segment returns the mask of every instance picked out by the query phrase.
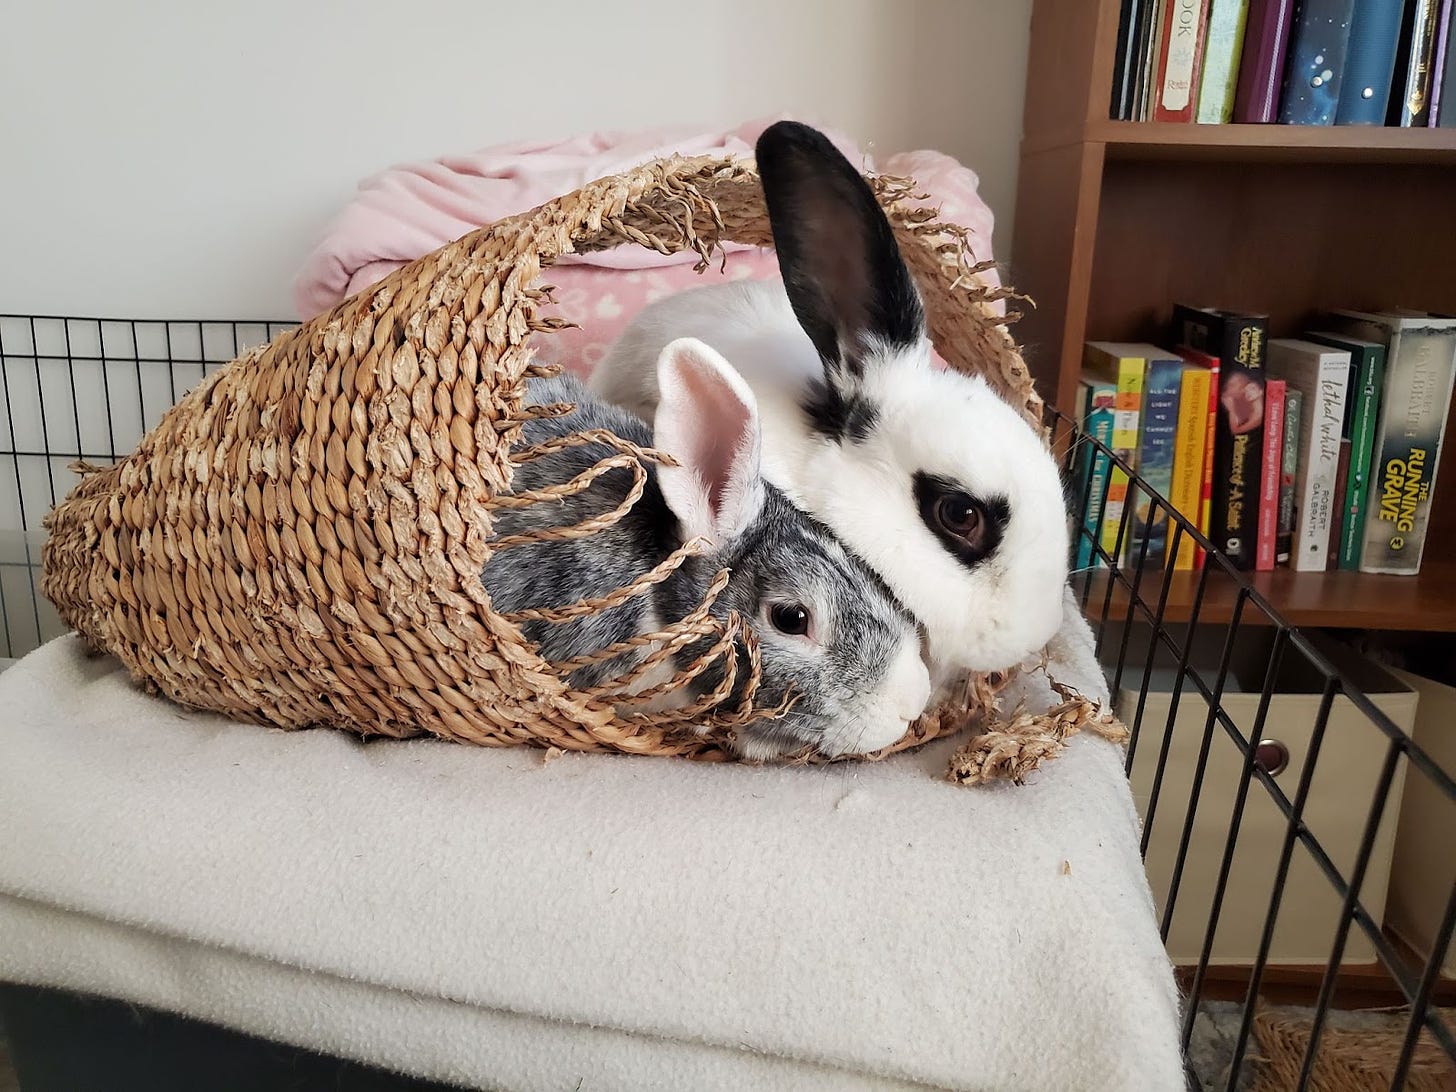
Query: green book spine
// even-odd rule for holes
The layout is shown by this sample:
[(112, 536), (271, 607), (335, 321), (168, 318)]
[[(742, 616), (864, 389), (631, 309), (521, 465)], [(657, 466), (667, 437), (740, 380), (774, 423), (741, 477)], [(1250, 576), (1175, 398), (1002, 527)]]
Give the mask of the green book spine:
[(1383, 344), (1319, 332), (1308, 335), (1310, 340), (1348, 350), (1351, 354), (1350, 380), (1344, 438), (1350, 441), (1350, 460), (1339, 547), (1338, 566), (1342, 570), (1359, 571), (1370, 492), (1376, 433), (1379, 425), (1381, 396), (1384, 385), (1386, 350)]
[(1373, 352), (1363, 354), (1360, 369), (1357, 404), (1351, 431), (1351, 459), (1346, 502), (1347, 510), (1341, 545), (1339, 568), (1353, 571), (1359, 571), (1371, 484), (1375, 436), (1379, 421), (1380, 397), (1383, 388), (1385, 368), (1385, 349), (1381, 346), (1372, 346)]
[(1199, 123), (1229, 123), (1232, 118), (1233, 104), (1246, 23), (1248, 0), (1213, 0), (1207, 23), (1205, 53), (1195, 121)]
[(1276, 541), (1276, 565), (1287, 565), (1291, 559), (1296, 514), (1295, 489), (1298, 467), (1299, 443), (1303, 396), (1299, 390), (1287, 390), (1286, 396)]

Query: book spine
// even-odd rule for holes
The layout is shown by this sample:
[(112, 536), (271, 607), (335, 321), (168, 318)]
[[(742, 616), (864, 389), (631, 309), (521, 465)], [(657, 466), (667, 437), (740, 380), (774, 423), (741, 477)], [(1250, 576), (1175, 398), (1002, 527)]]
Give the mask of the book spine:
[(1205, 33), (1204, 53), (1195, 121), (1205, 124), (1229, 123), (1232, 119), (1235, 86), (1239, 67), (1249, 0), (1212, 0)]
[[(1086, 505), (1083, 524), (1083, 533), (1078, 536), (1076, 569), (1083, 570), (1100, 563), (1093, 544), (1101, 541), (1100, 531), (1107, 507), (1111, 461), (1106, 453), (1090, 445), (1087, 449), (1090, 457), (1087, 461), (1087, 478), (1085, 487)], [(1111, 406), (1095, 406), (1089, 410), (1083, 430), (1104, 445), (1111, 447), (1114, 412)]]
[(1131, 120), (1133, 89), (1136, 67), (1136, 39), (1140, 5), (1143, 0), (1123, 0), (1120, 11), (1113, 84), (1109, 113), (1112, 120)]
[(1241, 123), (1268, 123), (1276, 121), (1295, 0), (1249, 0), (1243, 53), (1235, 95), (1234, 120)]
[[(1215, 464), (1215, 456), (1217, 444), (1217, 422), (1219, 406), (1219, 386), (1221, 366), (1216, 360), (1209, 366), (1210, 386), (1205, 434), (1204, 465), (1201, 499), (1200, 530), (1206, 538), (1212, 534), (1212, 522)], [(1195, 555), (1195, 569), (1202, 569), (1206, 559), (1206, 551), (1199, 545)]]
[(1161, 58), (1159, 67), (1158, 90), (1153, 120), (1163, 122), (1192, 122), (1201, 57), (1207, 0), (1168, 0), (1162, 32)]
[[(1456, 128), (1456, 14), (1453, 14), (1448, 25), (1448, 31), (1443, 52), (1440, 59), (1442, 78), (1442, 84), (1445, 89), (1445, 105), (1438, 110), (1433, 110), (1432, 123), (1443, 128)], [(1456, 0), (1452, 0), (1452, 8), (1456, 10)]]
[(1254, 567), (1263, 429), (1263, 399), (1266, 321), (1260, 317), (1217, 314), (1174, 305), (1174, 321), (1183, 342), (1220, 358), (1219, 399), (1216, 439), (1211, 541), (1240, 569), (1248, 570)]
[(1298, 512), (1292, 566), (1296, 571), (1325, 571), (1329, 549), (1335, 485), (1343, 426), (1345, 388), (1348, 384), (1348, 358), (1324, 357), (1319, 360), (1313, 382), (1307, 388), (1306, 419), (1301, 426), (1300, 465), (1297, 477)]
[[(1148, 362), (1143, 398), (1142, 431), (1136, 470), (1149, 489), (1165, 502), (1171, 502), (1182, 365), (1181, 361), (1155, 360)], [(1170, 521), (1162, 503), (1140, 494), (1137, 498), (1133, 521), (1134, 530), (1129, 556), (1130, 562), (1152, 567), (1162, 567), (1166, 560)]]
[(1453, 16), (1456, 0), (1441, 0), (1440, 11), (1432, 56), (1430, 79), (1431, 87), (1427, 126), (1438, 127), (1446, 79), (1449, 75), (1449, 57)]
[(1409, 34), (1402, 34), (1407, 48), (1395, 78), (1388, 118), (1388, 124), (1404, 127), (1423, 127), (1428, 124), (1430, 108), (1430, 88), (1439, 13), (1439, 0), (1414, 0), (1406, 19)]
[(1350, 27), (1350, 39), (1345, 71), (1336, 112), (1336, 124), (1384, 126), (1400, 40), (1403, 0), (1356, 0)]
[(1279, 120), (1282, 124), (1330, 125), (1334, 122), (1345, 65), (1354, 0), (1304, 0), (1300, 7), (1289, 50)]
[(1160, 33), (1166, 7), (1173, 0), (1152, 0), (1147, 6), (1147, 16), (1141, 41), (1136, 108), (1136, 121), (1147, 121), (1151, 119), (1156, 95), (1160, 42)]
[(1326, 571), (1338, 570), (1339, 553), (1338, 544), (1343, 542), (1345, 524), (1350, 518), (1350, 514), (1340, 501), (1347, 494), (1352, 446), (1350, 439), (1341, 439), (1340, 444), (1333, 494), (1330, 538), (1331, 546), (1328, 552), (1326, 562)]
[(1362, 354), (1359, 372), (1351, 392), (1355, 402), (1350, 432), (1350, 465), (1345, 497), (1345, 518), (1340, 537), (1339, 569), (1358, 571), (1360, 565), (1364, 526), (1367, 517), (1372, 465), (1384, 375), (1384, 352), (1376, 347)]
[(1419, 572), (1434, 490), (1446, 415), (1456, 374), (1456, 329), (1407, 328), (1392, 336), (1387, 355), (1387, 375), (1377, 445), (1379, 456), (1372, 479), (1372, 491), (1361, 558), (1361, 572), (1411, 575)]
[[(1189, 367), (1184, 370), (1180, 398), (1174, 462), (1172, 504), (1193, 526), (1198, 527), (1201, 512), (1206, 442), (1207, 412), (1211, 376), (1207, 368)], [(1196, 545), (1192, 537), (1185, 533), (1178, 537), (1178, 548), (1174, 558), (1174, 569), (1190, 572), (1194, 567)]]
[(1301, 391), (1287, 390), (1284, 416), (1276, 543), (1276, 564), (1288, 564), (1291, 557), (1296, 514), (1296, 488), (1303, 396)]
[[(1142, 359), (1126, 358), (1118, 362), (1112, 441), (1112, 447), (1116, 455), (1130, 466), (1136, 466), (1145, 363)], [(1125, 504), (1129, 488), (1129, 477), (1122, 468), (1112, 463), (1109, 468), (1107, 497), (1100, 534), (1102, 549), (1111, 558), (1120, 560), (1125, 540), (1132, 536), (1123, 533)]]
[(1279, 505), (1279, 491), (1282, 466), (1283, 430), (1285, 415), (1286, 385), (1284, 381), (1271, 379), (1266, 383), (1264, 400), (1265, 414), (1264, 446), (1259, 497), (1255, 570), (1260, 571), (1271, 571), (1275, 568)]

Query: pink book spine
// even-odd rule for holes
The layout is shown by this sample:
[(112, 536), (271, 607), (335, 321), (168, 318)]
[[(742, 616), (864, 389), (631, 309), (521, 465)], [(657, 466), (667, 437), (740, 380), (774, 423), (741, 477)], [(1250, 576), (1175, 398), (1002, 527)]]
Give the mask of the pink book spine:
[(1275, 567), (1279, 491), (1280, 487), (1282, 463), (1284, 414), (1287, 386), (1286, 381), (1270, 379), (1266, 383), (1264, 398), (1264, 447), (1261, 471), (1257, 528), (1255, 571), (1272, 571)]

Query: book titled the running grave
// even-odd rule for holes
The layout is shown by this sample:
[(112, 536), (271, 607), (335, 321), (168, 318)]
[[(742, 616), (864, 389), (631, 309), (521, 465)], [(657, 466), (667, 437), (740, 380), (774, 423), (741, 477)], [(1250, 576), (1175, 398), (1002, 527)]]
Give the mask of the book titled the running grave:
[(1340, 311), (1331, 316), (1345, 332), (1386, 345), (1386, 378), (1374, 448), (1370, 497), (1361, 552), (1360, 572), (1411, 575), (1419, 572), (1434, 493), (1444, 428), (1456, 373), (1456, 318), (1404, 311), (1369, 313)]

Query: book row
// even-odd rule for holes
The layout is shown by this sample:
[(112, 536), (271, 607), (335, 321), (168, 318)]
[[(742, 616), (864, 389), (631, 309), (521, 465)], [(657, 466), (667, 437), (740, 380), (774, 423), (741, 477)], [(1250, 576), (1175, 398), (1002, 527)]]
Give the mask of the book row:
[(1122, 0), (1110, 115), (1117, 120), (1214, 123), (1263, 123), (1456, 127), (1456, 105), (1442, 110), (1442, 91), (1456, 81), (1456, 38), (1452, 25), (1456, 0)]
[(1456, 318), (1406, 311), (1379, 312), (1331, 311), (1300, 337), (1269, 339), (1267, 316), (1175, 304), (1166, 349), (1150, 343), (1087, 342), (1076, 413), (1080, 429), (1126, 463), (1148, 489), (1131, 489), (1128, 474), (1104, 451), (1089, 443), (1078, 450), (1073, 485), (1081, 507), (1076, 559), (1078, 569), (1119, 562), (1192, 570), (1204, 565), (1203, 552), (1191, 536), (1175, 534), (1166, 510), (1146, 493), (1151, 489), (1201, 532), (1240, 569), (1263, 571), (1284, 564), (1302, 572), (1335, 569), (1409, 575), (1419, 572), (1446, 420), (1456, 374)]

